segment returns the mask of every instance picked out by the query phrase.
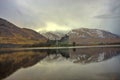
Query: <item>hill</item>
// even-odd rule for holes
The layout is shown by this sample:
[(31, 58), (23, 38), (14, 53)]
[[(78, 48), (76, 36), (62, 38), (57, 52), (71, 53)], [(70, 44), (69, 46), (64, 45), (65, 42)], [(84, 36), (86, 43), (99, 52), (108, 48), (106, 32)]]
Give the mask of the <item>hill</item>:
[(67, 38), (69, 44), (79, 45), (83, 45), (96, 44), (115, 44), (120, 43), (120, 36), (117, 35), (110, 32), (98, 29), (91, 29), (85, 28), (82, 28), (78, 29), (74, 29), (69, 32), (68, 33), (67, 35), (69, 36), (68, 39)]
[(0, 19), (0, 44), (31, 44), (42, 43), (46, 43), (47, 41), (47, 39), (40, 34), (35, 31), (30, 29), (17, 27), (17, 26), (8, 21), (1, 18)]

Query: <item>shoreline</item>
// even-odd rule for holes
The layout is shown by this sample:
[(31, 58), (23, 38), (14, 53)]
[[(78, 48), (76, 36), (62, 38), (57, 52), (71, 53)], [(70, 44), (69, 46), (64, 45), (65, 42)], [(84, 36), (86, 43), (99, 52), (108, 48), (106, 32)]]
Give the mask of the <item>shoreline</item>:
[(107, 48), (116, 47), (120, 47), (120, 45), (94, 45), (92, 46), (74, 46), (60, 47), (30, 47), (16, 48), (1, 48), (0, 51), (3, 50), (7, 50), (5, 49), (10, 50), (35, 50), (40, 49), (41, 50), (54, 49), (69, 49), (82, 48), (80, 49), (85, 48)]

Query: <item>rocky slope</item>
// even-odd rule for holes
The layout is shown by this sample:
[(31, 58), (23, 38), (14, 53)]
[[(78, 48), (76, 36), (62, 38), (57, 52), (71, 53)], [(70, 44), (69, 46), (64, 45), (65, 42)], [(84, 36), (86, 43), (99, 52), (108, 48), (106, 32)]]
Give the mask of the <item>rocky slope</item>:
[(68, 43), (69, 41), (70, 44), (74, 44), (72, 43), (77, 44), (105, 44), (116, 43), (120, 43), (120, 36), (113, 34), (113, 33), (102, 30), (96, 29), (81, 28), (79, 29), (75, 29), (71, 31), (67, 34), (69, 37)]
[(40, 34), (30, 29), (24, 28), (20, 28), (13, 24), (9, 22), (8, 21), (1, 18), (0, 19), (0, 44), (30, 44), (39, 43), (43, 43), (47, 41), (47, 39)]

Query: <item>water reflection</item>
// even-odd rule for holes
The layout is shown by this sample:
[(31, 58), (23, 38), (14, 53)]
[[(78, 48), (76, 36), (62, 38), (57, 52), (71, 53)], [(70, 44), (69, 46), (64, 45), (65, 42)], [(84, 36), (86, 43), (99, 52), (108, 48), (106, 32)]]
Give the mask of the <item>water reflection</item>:
[(96, 62), (100, 62), (111, 58), (120, 54), (120, 48), (88, 48), (86, 49), (74, 49), (69, 51), (69, 55), (72, 60), (74, 60), (74, 63), (87, 63)]
[(34, 51), (19, 51), (15, 52), (17, 51), (13, 52), (15, 51), (10, 52), (12, 51), (8, 52), (4, 53), (5, 54), (0, 54), (0, 80), (3, 78), (7, 77), (8, 76), (17, 70), (21, 68), (26, 68), (35, 64), (48, 55), (47, 54), (46, 52), (37, 52), (33, 50)]
[[(65, 49), (59, 50), (61, 49), (53, 50), (30, 50), (24, 51), (26, 50), (16, 51), (1, 51), (5, 53), (1, 53), (0, 56), (0, 79), (11, 80), (27, 80), (25, 79), (32, 80), (43, 80), (41, 79), (48, 80), (74, 80), (72, 79), (78, 80), (82, 79), (86, 80), (95, 79), (105, 79), (112, 80), (113, 78), (116, 80), (116, 79), (120, 79), (119, 77), (120, 75), (119, 67), (120, 67), (119, 61), (120, 57), (119, 56), (120, 52), (120, 48), (85, 48), (83, 49)], [(31, 73), (34, 72), (34, 75)], [(45, 76), (46, 74), (46, 78)], [(29, 75), (29, 79), (28, 77)]]

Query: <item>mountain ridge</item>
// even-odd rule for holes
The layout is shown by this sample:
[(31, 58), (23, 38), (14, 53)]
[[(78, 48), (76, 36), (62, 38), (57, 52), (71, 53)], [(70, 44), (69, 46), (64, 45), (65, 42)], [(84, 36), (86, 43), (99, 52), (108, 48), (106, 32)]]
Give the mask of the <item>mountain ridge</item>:
[[(79, 29), (74, 29), (69, 32), (68, 35), (70, 35), (70, 33), (76, 33), (77, 34), (78, 32), (79, 35), (82, 34), (86, 35), (90, 37), (90, 36), (96, 38), (108, 38), (112, 37), (113, 38), (119, 38), (120, 36), (107, 31), (99, 29), (95, 29), (83, 28), (77, 28)], [(84, 37), (82, 36), (84, 35), (80, 36), (80, 37)]]
[[(41, 33), (41, 34), (31, 29), (25, 28), (20, 28), (12, 23), (4, 19), (0, 18), (0, 44), (39, 44), (45, 45), (46, 43), (46, 45), (50, 44), (52, 45), (56, 45), (56, 39), (61, 44), (65, 43), (64, 44), (80, 45), (97, 44), (107, 44), (120, 43), (120, 36), (117, 35), (107, 31), (98, 29), (81, 28), (75, 29), (72, 30), (67, 33), (59, 32), (55, 31), (57, 32), (51, 32)], [(53, 41), (52, 43), (47, 43), (49, 39), (50, 40), (54, 40)], [(39, 46), (41, 45), (37, 45)]]
[(120, 36), (117, 35), (107, 31), (98, 29), (91, 29), (85, 28), (81, 28), (79, 29), (74, 29), (70, 31), (67, 35), (69, 36), (69, 38), (68, 42), (71, 44), (75, 43), (76, 44), (105, 44), (116, 43), (120, 43)]
[(41, 33), (42, 35), (50, 40), (59, 40), (66, 34), (59, 32), (54, 32), (50, 31), (52, 32), (48, 31), (50, 32)]
[(44, 43), (48, 40), (40, 34), (33, 30), (25, 28), (19, 28), (19, 27), (4, 19), (0, 18), (0, 41), (1, 39), (0, 44), (29, 44), (40, 43)]

